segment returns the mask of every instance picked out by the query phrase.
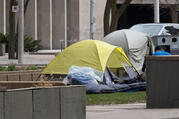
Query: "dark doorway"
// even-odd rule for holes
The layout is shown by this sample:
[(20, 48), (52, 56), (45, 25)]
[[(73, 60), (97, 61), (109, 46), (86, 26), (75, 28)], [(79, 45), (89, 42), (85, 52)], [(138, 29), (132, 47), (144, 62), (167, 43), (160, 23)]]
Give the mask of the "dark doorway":
[[(130, 28), (132, 25), (142, 23), (153, 23), (154, 21), (154, 14), (153, 5), (145, 5), (139, 4), (141, 5), (137, 4), (139, 5), (129, 5), (127, 9), (124, 14), (123, 14), (119, 20), (118, 25), (118, 29), (121, 29)], [(167, 23), (171, 22), (170, 8), (164, 7), (161, 6), (160, 9), (160, 22), (163, 23)], [(120, 7), (120, 5), (117, 6)]]

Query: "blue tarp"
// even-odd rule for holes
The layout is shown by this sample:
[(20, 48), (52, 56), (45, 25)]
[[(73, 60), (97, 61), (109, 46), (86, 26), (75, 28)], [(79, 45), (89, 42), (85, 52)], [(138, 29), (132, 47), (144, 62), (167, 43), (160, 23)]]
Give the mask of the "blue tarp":
[(171, 54), (165, 51), (158, 51), (154, 53), (153, 56), (158, 56), (167, 55), (171, 55)]
[[(107, 68), (104, 74), (101, 72), (100, 72), (88, 67), (82, 67), (82, 68), (75, 66), (73, 66), (69, 71), (68, 76), (67, 74), (68, 83), (69, 81), (71, 85), (85, 85), (86, 87), (86, 92), (89, 93), (101, 93), (118, 92), (131, 92), (139, 90), (143, 89), (142, 90), (146, 88), (146, 83), (139, 80), (135, 77), (131, 79), (132, 78), (126, 77), (121, 79), (116, 76), (108, 69)], [(114, 82), (113, 80), (115, 77), (115, 80), (118, 80), (118, 82)], [(101, 73), (102, 73), (104, 75), (101, 75)], [(97, 72), (99, 73), (94, 73)], [(102, 79), (99, 79), (100, 78)]]

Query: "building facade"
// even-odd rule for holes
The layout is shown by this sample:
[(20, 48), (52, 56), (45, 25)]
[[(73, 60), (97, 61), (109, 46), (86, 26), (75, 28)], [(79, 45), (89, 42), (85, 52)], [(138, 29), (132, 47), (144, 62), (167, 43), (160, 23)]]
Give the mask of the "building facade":
[[(90, 39), (90, 1), (92, 0), (30, 0), (25, 15), (25, 34), (31, 37), (35, 40), (41, 40), (41, 44), (44, 49), (61, 49), (74, 43), (81, 40)], [(153, 22), (153, 0), (133, 0), (119, 21), (118, 29), (127, 28), (134, 24), (148, 22)], [(93, 25), (94, 39), (99, 39), (99, 40), (103, 39), (103, 18), (106, 0), (94, 0), (93, 19), (94, 23)], [(10, 11), (9, 4), (10, 0), (0, 0), (0, 32), (5, 33), (9, 33), (9, 9)], [(160, 4), (164, 6), (169, 4), (172, 5), (179, 5), (179, 0), (160, 0)], [(167, 12), (168, 8), (162, 10), (165, 11), (167, 15), (164, 14), (162, 17), (163, 22), (167, 21), (168, 22), (172, 22)], [(174, 19), (178, 14), (178, 7), (173, 11)], [(125, 0), (118, 0), (117, 2), (119, 7)]]
[[(90, 0), (30, 0), (25, 15), (25, 34), (26, 34), (31, 37), (35, 40), (41, 40), (41, 45), (42, 45), (44, 49), (60, 49), (72, 44), (73, 43), (82, 40), (89, 39), (90, 37)], [(97, 39), (101, 39), (103, 36), (103, 16), (105, 4), (105, 0), (94, 0), (94, 14), (93, 18), (94, 22), (93, 27), (94, 25), (94, 38)], [(9, 4), (10, 0), (0, 0), (0, 32), (4, 33), (8, 33), (9, 31)], [(18, 14), (17, 12), (16, 15)]]
[[(128, 6), (124, 13), (120, 18), (118, 25), (118, 29), (121, 29), (128, 28), (135, 24), (142, 23), (153, 23), (154, 21), (154, 0), (132, 0), (131, 4)], [(178, 23), (179, 15), (178, 17), (179, 7), (179, 0), (159, 0), (160, 2), (160, 22), (163, 23), (169, 23), (173, 22), (174, 23)], [(125, 0), (118, 0), (117, 3), (119, 8), (124, 1)]]

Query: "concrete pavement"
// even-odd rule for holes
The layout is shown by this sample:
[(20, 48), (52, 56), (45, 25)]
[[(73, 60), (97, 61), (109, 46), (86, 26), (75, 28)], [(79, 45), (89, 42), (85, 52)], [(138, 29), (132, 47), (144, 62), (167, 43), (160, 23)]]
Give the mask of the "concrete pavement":
[(113, 105), (95, 106), (87, 106), (86, 108), (86, 112), (87, 118), (85, 119), (179, 119), (179, 108), (177, 109), (146, 109), (146, 104), (144, 103), (138, 103), (136, 104), (123, 104)]
[[(56, 56), (54, 55), (40, 54), (31, 54), (25, 53), (24, 56), (24, 64), (28, 64), (39, 65), (44, 65), (49, 64), (51, 60)], [(8, 59), (8, 54), (4, 55), (6, 56), (0, 56), (0, 65), (13, 64), (11, 63), (16, 64), (18, 63), (18, 60), (15, 59), (11, 60)]]

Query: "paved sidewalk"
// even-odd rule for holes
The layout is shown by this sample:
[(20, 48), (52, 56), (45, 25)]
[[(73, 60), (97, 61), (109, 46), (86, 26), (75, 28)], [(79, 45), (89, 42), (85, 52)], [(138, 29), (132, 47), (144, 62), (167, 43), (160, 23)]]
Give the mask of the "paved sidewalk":
[(86, 112), (87, 118), (85, 119), (179, 119), (179, 108), (177, 109), (146, 109), (146, 104), (144, 103), (138, 103), (136, 104), (124, 104), (114, 105), (96, 106), (87, 106), (86, 108)]
[[(39, 54), (41, 55), (37, 54), (31, 54), (25, 53), (24, 56), (24, 64), (29, 64), (44, 65), (49, 64), (51, 60), (56, 56), (54, 55), (43, 55)], [(8, 54), (4, 55), (6, 56), (0, 56), (0, 64), (4, 65), (7, 64), (13, 64), (11, 63), (16, 64), (18, 63), (18, 60), (14, 60), (13, 58), (13, 60), (9, 60), (8, 58)]]

